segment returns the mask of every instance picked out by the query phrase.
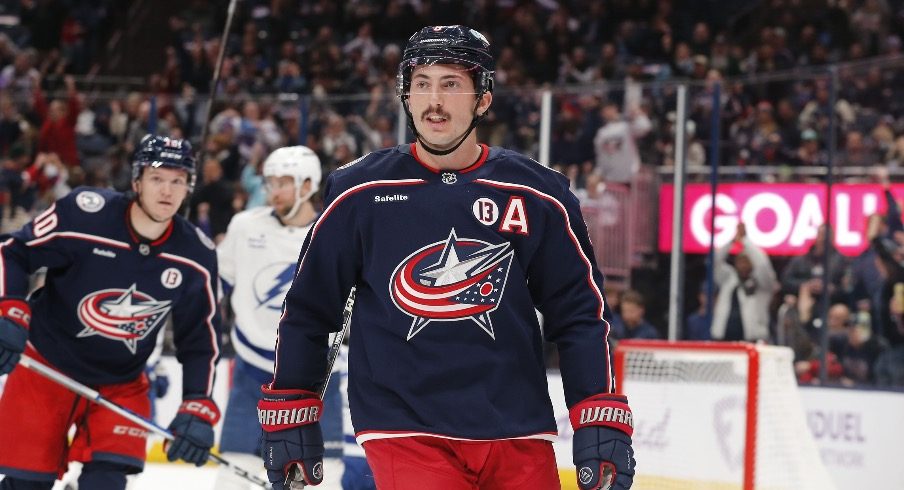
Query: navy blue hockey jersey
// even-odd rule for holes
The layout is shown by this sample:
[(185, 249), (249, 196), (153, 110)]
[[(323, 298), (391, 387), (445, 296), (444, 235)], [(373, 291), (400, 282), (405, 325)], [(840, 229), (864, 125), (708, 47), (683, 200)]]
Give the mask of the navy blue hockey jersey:
[[(340, 329), (344, 303), (351, 287), (357, 285), (349, 357), (349, 404), (358, 442), (391, 435), (422, 434), (477, 440), (508, 438), (554, 438), (557, 431), (547, 386), (543, 354), (543, 338), (558, 345), (567, 404), (571, 406), (592, 395), (615, 390), (607, 340), (608, 330), (602, 276), (597, 268), (579, 206), (565, 177), (515, 152), (485, 146), (480, 160), (464, 170), (439, 172), (419, 162), (412, 144), (374, 152), (330, 174), (325, 187), (325, 209), (306, 239), (278, 331), (277, 357), (273, 388), (314, 390), (324, 377), (328, 334)], [(534, 307), (545, 315), (542, 332)]]
[(117, 384), (134, 380), (142, 373), (156, 343), (156, 337), (171, 316), (178, 360), (183, 364), (183, 394), (210, 395), (213, 386), (216, 362), (219, 356), (220, 322), (216, 296), (217, 264), (213, 243), (191, 224), (177, 215), (164, 236), (151, 243), (142, 242), (130, 229), (127, 210), (135, 203), (126, 196), (109, 190), (81, 187), (59, 200), (20, 230), (0, 239), (1, 296), (24, 297), (28, 294), (29, 275), (42, 266), (47, 266), (45, 285), (31, 295), (32, 319), (28, 339), (41, 355), (56, 368), (79, 382), (89, 385)]

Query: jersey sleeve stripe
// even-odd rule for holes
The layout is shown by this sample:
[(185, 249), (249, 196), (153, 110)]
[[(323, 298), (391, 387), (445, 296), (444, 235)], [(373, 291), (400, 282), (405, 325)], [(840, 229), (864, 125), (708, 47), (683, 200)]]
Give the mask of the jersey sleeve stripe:
[[(485, 179), (477, 179), (476, 182), (495, 187), (525, 191), (535, 195), (554, 204), (563, 216), (568, 234), (579, 256), (587, 268), (587, 282), (598, 300), (597, 317), (606, 324), (605, 335), (605, 355), (610, 359), (608, 336), (611, 328), (608, 322), (603, 318), (605, 307), (604, 297), (599, 286), (593, 278), (593, 265), (581, 247), (571, 223), (567, 210), (563, 203), (557, 199), (545, 193), (531, 187), (520, 184), (502, 182)], [(609, 372), (607, 377), (608, 391), (614, 391), (614, 370), (610, 362), (608, 362)]]
[(161, 253), (159, 257), (165, 259), (184, 264), (197, 270), (205, 277), (204, 282), (207, 295), (209, 310), (205, 323), (209, 334), (213, 355), (209, 362), (209, 371), (207, 385), (207, 394), (212, 393), (215, 373), (216, 362), (219, 356), (219, 349), (217, 339), (216, 330), (213, 324), (213, 318), (215, 315), (217, 306), (216, 295), (211, 286), (211, 275), (209, 270), (196, 262), (187, 258), (167, 253)]
[(6, 266), (6, 257), (4, 256), (5, 248), (9, 246), (13, 242), (14, 238), (9, 238), (0, 244), (0, 297), (7, 296), (7, 288), (6, 279), (7, 275)]
[[(471, 439), (452, 437), (437, 433), (398, 431), (362, 431), (355, 434), (355, 439), (359, 445), (363, 445), (363, 443), (371, 440), (410, 437), (434, 437), (443, 439), (463, 441), (476, 441)], [(511, 440), (515, 440), (536, 439), (557, 442), (559, 441), (558, 433), (554, 432), (540, 432), (542, 433), (530, 434), (519, 437), (508, 438)]]
[(130, 244), (123, 242), (109, 239), (99, 236), (75, 232), (54, 232), (45, 236), (31, 240), (26, 243), (27, 246), (38, 246), (56, 238), (70, 238), (98, 243), (124, 249), (130, 249)]

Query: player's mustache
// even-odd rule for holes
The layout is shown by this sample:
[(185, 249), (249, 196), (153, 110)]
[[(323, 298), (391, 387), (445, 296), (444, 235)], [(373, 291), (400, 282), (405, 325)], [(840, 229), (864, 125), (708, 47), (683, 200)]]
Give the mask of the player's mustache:
[(435, 115), (446, 119), (450, 119), (452, 117), (447, 113), (440, 109), (428, 109), (423, 112), (421, 116), (421, 121), (432, 115)]

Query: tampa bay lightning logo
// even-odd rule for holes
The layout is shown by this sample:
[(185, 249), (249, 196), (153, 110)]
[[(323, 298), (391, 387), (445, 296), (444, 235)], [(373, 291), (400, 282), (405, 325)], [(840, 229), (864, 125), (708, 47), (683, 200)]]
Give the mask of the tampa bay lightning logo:
[(454, 321), (469, 319), (478, 324), (491, 338), (495, 339), (495, 334), (489, 314), (499, 306), (508, 276), (513, 255), (509, 242), (495, 245), (475, 239), (459, 239), (453, 228), (447, 239), (427, 245), (409, 256), (397, 266), (390, 282), (390, 293), (396, 306), (405, 313), (414, 318), (407, 337), (409, 341), (432, 321)]
[(148, 336), (164, 320), (171, 309), (171, 301), (158, 301), (146, 294), (137, 290), (134, 283), (129, 289), (109, 289), (96, 292), (84, 297), (79, 304), (78, 311), (79, 318), (85, 327), (77, 336), (81, 338), (96, 335), (123, 342), (132, 354), (135, 354), (137, 342)]
[(294, 277), (296, 264), (293, 262), (282, 262), (270, 264), (258, 271), (253, 280), (253, 291), (256, 303), (258, 308), (265, 308), (271, 310), (281, 311), (283, 301)]

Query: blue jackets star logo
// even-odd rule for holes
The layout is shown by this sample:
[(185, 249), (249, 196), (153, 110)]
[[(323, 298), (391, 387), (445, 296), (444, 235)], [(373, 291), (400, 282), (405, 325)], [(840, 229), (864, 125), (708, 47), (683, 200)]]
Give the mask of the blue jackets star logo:
[(76, 336), (85, 337), (96, 335), (123, 342), (130, 351), (135, 354), (138, 341), (143, 340), (165, 319), (171, 308), (171, 301), (158, 301), (146, 294), (136, 290), (136, 283), (128, 289), (109, 289), (96, 292), (83, 298), (78, 306), (78, 315), (85, 328)]
[(446, 240), (430, 244), (408, 256), (395, 270), (389, 285), (392, 298), (398, 308), (413, 318), (407, 337), (408, 341), (433, 321), (456, 321), (464, 319), (471, 319), (494, 340), (495, 334), (489, 314), (499, 306), (504, 290), (514, 252), (508, 242), (495, 245), (475, 239), (459, 239), (453, 228)]

